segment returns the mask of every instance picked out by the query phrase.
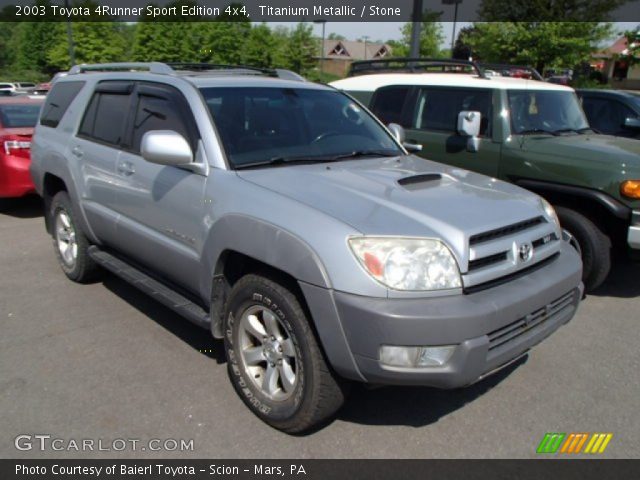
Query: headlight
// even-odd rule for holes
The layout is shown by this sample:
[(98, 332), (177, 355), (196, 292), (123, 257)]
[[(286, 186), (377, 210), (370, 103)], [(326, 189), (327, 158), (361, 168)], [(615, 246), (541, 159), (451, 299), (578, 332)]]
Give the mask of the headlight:
[(349, 241), (349, 245), (357, 259), (368, 273), (375, 279), (390, 289), (412, 291), (425, 291), (458, 288), (462, 285), (458, 266), (451, 252), (441, 241), (432, 239), (380, 237), (351, 237)]
[(542, 208), (549, 219), (551, 219), (555, 224), (559, 232), (561, 228), (560, 222), (556, 212), (553, 206), (549, 202), (542, 198), (540, 198)]

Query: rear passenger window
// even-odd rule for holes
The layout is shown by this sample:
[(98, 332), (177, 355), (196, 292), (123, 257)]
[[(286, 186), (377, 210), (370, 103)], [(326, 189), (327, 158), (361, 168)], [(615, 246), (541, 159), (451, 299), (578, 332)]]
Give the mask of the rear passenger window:
[(120, 145), (122, 142), (125, 125), (129, 110), (131, 95), (124, 88), (122, 92), (108, 90), (122, 90), (119, 88), (114, 88), (104, 87), (104, 91), (100, 90), (101, 86), (99, 85), (90, 102), (85, 113), (79, 132), (80, 135), (105, 143), (113, 145)]
[(413, 122), (413, 128), (424, 130), (433, 130), (451, 132), (456, 132), (458, 115), (462, 111), (478, 111), (482, 114), (480, 133), (481, 137), (491, 135), (492, 92), (488, 90), (472, 89), (438, 89), (422, 89), (419, 94)]
[(62, 82), (56, 83), (48, 94), (42, 112), (40, 119), (40, 124), (46, 126), (54, 128), (57, 126), (71, 103), (86, 83), (82, 81), (71, 81), (69, 82)]
[(385, 125), (392, 123), (402, 124), (402, 116), (403, 106), (410, 89), (408, 86), (396, 86), (392, 87), (387, 87), (377, 90), (374, 96), (371, 110)]

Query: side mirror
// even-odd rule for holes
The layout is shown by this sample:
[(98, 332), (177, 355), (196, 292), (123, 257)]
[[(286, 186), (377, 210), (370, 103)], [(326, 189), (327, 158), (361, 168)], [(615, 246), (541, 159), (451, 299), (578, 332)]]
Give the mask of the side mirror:
[(193, 153), (190, 146), (185, 138), (177, 132), (168, 130), (157, 130), (145, 133), (142, 139), (140, 148), (142, 157), (147, 161), (153, 163), (170, 166), (178, 166), (187, 165), (193, 162)]
[(422, 150), (422, 145), (418, 144), (408, 143), (404, 140), (406, 136), (404, 128), (400, 125), (395, 123), (390, 123), (387, 127), (390, 132), (395, 138), (398, 142), (402, 144), (403, 146), (408, 152), (413, 153), (418, 152)]
[(457, 130), (459, 135), (468, 137), (467, 142), (467, 151), (472, 152), (477, 152), (479, 148), (479, 140), (478, 136), (480, 131), (481, 117), (481, 113), (476, 111), (461, 111), (458, 116)]
[(624, 126), (628, 128), (639, 129), (640, 129), (640, 118), (636, 117), (626, 117), (624, 121)]

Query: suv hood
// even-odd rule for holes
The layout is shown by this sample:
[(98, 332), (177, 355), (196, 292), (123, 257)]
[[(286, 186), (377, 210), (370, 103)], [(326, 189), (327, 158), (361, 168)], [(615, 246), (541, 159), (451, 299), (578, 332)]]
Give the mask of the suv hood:
[(640, 170), (640, 141), (633, 139), (597, 134), (573, 134), (571, 135), (547, 136), (534, 136), (526, 137), (524, 144), (525, 150), (547, 155), (575, 159), (581, 161), (597, 161), (605, 163), (609, 169), (616, 163), (619, 165), (632, 166)]
[[(469, 236), (535, 217), (543, 214), (538, 197), (520, 188), (489, 177), (422, 159), (415, 156), (352, 160), (335, 163), (274, 167), (250, 170), (241, 170), (236, 173), (243, 179), (273, 191), (318, 210), (351, 226), (362, 234), (433, 237), (444, 239), (460, 258), (464, 258)], [(399, 180), (428, 174), (414, 179), (416, 183), (402, 185)]]

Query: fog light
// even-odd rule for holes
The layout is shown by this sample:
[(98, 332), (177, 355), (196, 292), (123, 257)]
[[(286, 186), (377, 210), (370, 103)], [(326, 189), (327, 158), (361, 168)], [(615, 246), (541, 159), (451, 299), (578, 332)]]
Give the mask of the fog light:
[(399, 346), (389, 346), (383, 345), (380, 350), (380, 359), (381, 363), (388, 366), (413, 368), (420, 367), (442, 366), (446, 364), (455, 350), (456, 345), (450, 346), (409, 347)]

